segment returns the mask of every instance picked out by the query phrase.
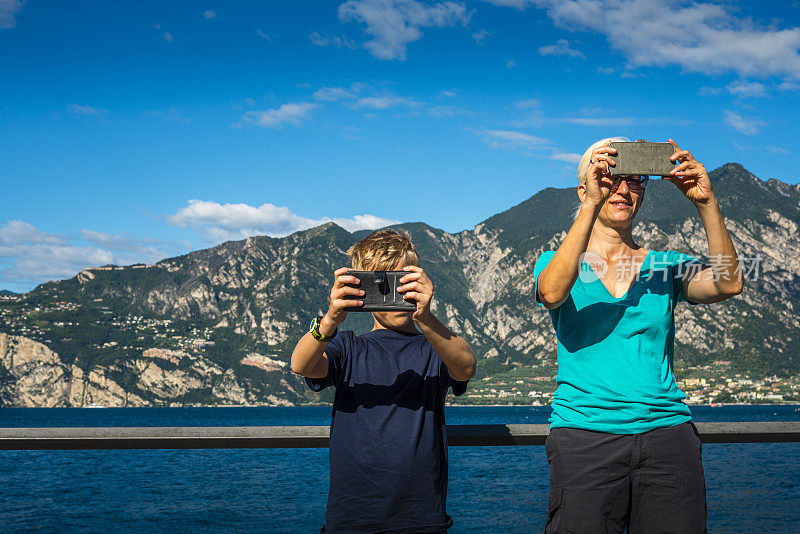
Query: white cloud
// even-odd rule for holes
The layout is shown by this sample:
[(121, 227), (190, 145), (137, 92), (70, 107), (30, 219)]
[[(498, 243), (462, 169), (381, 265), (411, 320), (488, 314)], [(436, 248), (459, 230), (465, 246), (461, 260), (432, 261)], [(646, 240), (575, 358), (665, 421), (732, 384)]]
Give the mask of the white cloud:
[(379, 110), (400, 106), (416, 106), (420, 104), (412, 99), (395, 95), (384, 95), (382, 96), (376, 96), (364, 97), (357, 100), (352, 106), (356, 109), (365, 108)]
[(546, 118), (541, 108), (541, 103), (538, 99), (530, 98), (514, 102), (514, 107), (521, 111), (516, 113), (514, 119), (510, 121), (510, 125), (516, 128), (539, 128), (544, 126), (552, 120)]
[(338, 127), (342, 135), (346, 138), (352, 140), (359, 140), (364, 139), (360, 135), (360, 130), (356, 127), (345, 125), (343, 125)]
[(327, 101), (338, 101), (350, 99), (354, 99), (369, 87), (367, 84), (357, 82), (351, 84), (350, 88), (338, 87), (322, 87), (314, 93), (314, 97), (316, 100)]
[(443, 117), (452, 118), (458, 116), (471, 115), (473, 113), (458, 106), (441, 105), (443, 106), (431, 106), (427, 111), (429, 115), (436, 117), (445, 118)]
[(259, 36), (264, 39), (271, 42), (273, 40), (272, 36), (263, 31), (259, 28), (257, 28), (256, 31)]
[(767, 124), (757, 119), (746, 117), (729, 110), (725, 110), (725, 123), (740, 133), (747, 135), (752, 135), (757, 133), (760, 131), (761, 127)]
[(486, 29), (482, 29), (472, 34), (473, 38), (477, 44), (481, 45), (485, 44), (486, 39), (492, 34)]
[(534, 4), (534, 0), (484, 0), (484, 1), (500, 7), (512, 7), (517, 9), (522, 10)]
[(208, 20), (216, 17), (216, 13), (212, 10), (208, 10), (203, 13), (203, 17)]
[(535, 109), (539, 108), (541, 104), (539, 100), (535, 99), (526, 99), (524, 100), (516, 101), (514, 104), (517, 108), (525, 110), (531, 109)]
[(755, 97), (761, 97), (766, 96), (767, 93), (764, 85), (758, 82), (734, 81), (725, 88), (733, 95), (740, 98)]
[(775, 155), (776, 154), (788, 154), (789, 152), (785, 148), (778, 146), (765, 146), (766, 150), (771, 154)]
[(567, 162), (567, 163), (578, 164), (581, 158), (581, 154), (573, 153), (555, 153), (550, 156), (550, 159)]
[(568, 40), (562, 39), (559, 39), (555, 45), (549, 45), (543, 46), (538, 49), (538, 53), (543, 56), (549, 56), (547, 55), (557, 56), (566, 55), (571, 57), (584, 58), (586, 57), (582, 52), (570, 48)]
[(471, 17), (463, 3), (450, 1), (427, 4), (413, 0), (349, 0), (339, 6), (338, 11), (339, 20), (343, 22), (355, 22), (365, 25), (364, 32), (373, 38), (364, 43), (365, 48), (374, 56), (380, 59), (405, 61), (407, 44), (422, 39), (422, 28), (431, 27), (444, 28), (460, 23), (466, 25)]
[(108, 110), (101, 108), (96, 108), (89, 105), (81, 105), (72, 103), (67, 106), (67, 111), (73, 114), (89, 116), (103, 116), (108, 114)]
[(266, 203), (259, 206), (253, 206), (246, 204), (220, 204), (212, 201), (190, 200), (186, 206), (173, 215), (167, 218), (168, 222), (176, 226), (195, 229), (212, 242), (241, 239), (257, 235), (268, 235), (274, 237), (279, 237), (310, 228), (329, 222), (333, 222), (349, 231), (379, 228), (400, 222), (368, 214), (356, 215), (351, 218), (331, 218), (311, 219), (294, 214), (288, 208)]
[(512, 59), (506, 62), (506, 68), (508, 69), (512, 69), (516, 66), (516, 62)]
[(634, 124), (634, 118), (630, 117), (573, 117), (571, 118), (561, 118), (560, 121), (572, 124), (587, 126), (625, 126)]
[(779, 90), (784, 91), (793, 91), (800, 90), (800, 82), (790, 81), (783, 81), (778, 87)]
[(346, 89), (339, 87), (324, 87), (314, 92), (314, 98), (318, 100), (329, 101), (336, 101), (355, 98), (356, 95), (352, 92)]
[(612, 75), (615, 71), (615, 69), (611, 67), (597, 67), (597, 72), (601, 74)]
[(32, 225), (26, 222), (17, 220), (13, 220), (8, 222), (0, 228), (0, 245), (7, 246), (23, 242), (30, 244), (43, 245), (56, 245), (60, 244), (65, 240), (60, 236), (44, 232), (36, 228)]
[(725, 90), (721, 88), (704, 86), (697, 91), (698, 96), (714, 96), (721, 93)]
[(25, 0), (0, 0), (0, 29), (10, 29), (15, 27), (16, 23), (15, 16), (21, 10)]
[(515, 131), (499, 130), (483, 130), (478, 133), (486, 144), (494, 149), (518, 151), (529, 155), (532, 151), (546, 148), (552, 144), (550, 140)]
[(296, 126), (301, 124), (304, 120), (310, 120), (309, 116), (313, 110), (317, 108), (319, 104), (309, 103), (291, 103), (282, 105), (276, 109), (257, 111), (248, 111), (242, 116), (241, 121), (235, 126), (248, 125), (273, 128), (285, 123), (291, 124)]
[(361, 109), (382, 110), (402, 106), (415, 108), (421, 106), (422, 103), (410, 98), (386, 92), (370, 84), (359, 82), (352, 82), (349, 87), (326, 86), (315, 91), (313, 95), (316, 101), (335, 102), (345, 102), (351, 109)]
[(522, 9), (534, 5), (545, 10), (557, 26), (571, 30), (587, 30), (605, 35), (612, 49), (622, 52), (631, 67), (648, 66), (660, 67), (676, 65), (687, 71), (713, 74), (732, 72), (744, 77), (781, 76), (800, 80), (800, 28), (779, 29), (774, 27), (759, 27), (751, 19), (736, 16), (735, 8), (721, 3), (696, 2), (688, 3), (676, 0), (487, 0), (493, 4)]
[(454, 90), (442, 90), (440, 93), (441, 96), (448, 98), (453, 98), (457, 96), (458, 96), (458, 91)]
[(169, 32), (165, 32), (163, 36), (164, 41), (168, 42), (172, 42), (175, 40), (174, 39), (173, 35)]
[(0, 283), (22, 288), (27, 290), (45, 281), (71, 277), (83, 269), (112, 263), (123, 265), (141, 262), (150, 263), (187, 250), (188, 244), (169, 243), (151, 239), (142, 239), (119, 236), (83, 229), (79, 238), (46, 233), (25, 221), (9, 221), (0, 227)]
[(379, 217), (369, 214), (356, 215), (351, 218), (324, 218), (319, 223), (333, 222), (350, 232), (356, 232), (354, 231), (376, 229), (392, 225), (398, 224), (402, 221), (393, 220)]
[(150, 262), (166, 257), (171, 254), (188, 249), (189, 243), (183, 243), (167, 242), (151, 238), (132, 237), (112, 234), (86, 229), (81, 229), (80, 236), (83, 240), (113, 252), (115, 256), (114, 262), (123, 265), (145, 261)]
[(309, 38), (314, 45), (319, 46), (333, 46), (340, 49), (342, 48), (353, 49), (358, 48), (358, 44), (344, 36), (324, 36), (314, 30), (309, 36)]

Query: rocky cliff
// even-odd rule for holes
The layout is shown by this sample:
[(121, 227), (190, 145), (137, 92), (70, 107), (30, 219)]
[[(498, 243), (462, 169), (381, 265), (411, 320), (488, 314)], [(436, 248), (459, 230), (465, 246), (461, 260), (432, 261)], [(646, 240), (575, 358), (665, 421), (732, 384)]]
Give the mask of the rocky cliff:
[[(186, 404), (278, 405), (318, 401), (287, 368), (289, 353), (313, 316), (324, 311), (334, 268), (348, 264), (344, 250), (368, 232), (350, 233), (332, 223), (282, 238), (253, 237), (162, 261), (153, 266), (110, 267), (85, 270), (72, 279), (45, 284), (24, 295), (0, 295), (0, 403), (5, 405), (56, 406)], [(576, 203), (574, 189), (548, 189), (466, 231), (450, 234), (421, 223), (399, 225), (411, 233), (436, 288), (434, 311), (440, 319), (467, 339), (480, 359), (476, 386), (486, 384), (484, 401), (501, 392), (490, 384), (522, 383), (516, 391), (537, 383), (536, 393), (544, 396), (553, 389), (555, 339), (547, 312), (532, 302), (532, 267), (541, 252), (556, 248), (569, 228)], [(729, 229), (749, 274), (744, 293), (718, 306), (679, 306), (677, 311), (676, 366), (679, 371), (760, 377), (794, 377), (800, 372), (800, 321), (794, 309), (800, 304), (800, 187), (757, 178), (735, 163), (710, 173)], [(653, 180), (635, 225), (636, 240), (647, 249), (674, 249), (704, 258), (708, 253), (704, 232), (695, 209), (670, 183)], [(364, 331), (370, 324), (367, 314), (351, 314), (344, 327)]]

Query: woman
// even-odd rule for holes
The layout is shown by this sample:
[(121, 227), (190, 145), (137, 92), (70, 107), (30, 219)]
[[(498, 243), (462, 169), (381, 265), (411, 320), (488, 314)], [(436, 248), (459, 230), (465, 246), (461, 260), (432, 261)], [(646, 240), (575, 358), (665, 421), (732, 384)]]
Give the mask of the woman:
[(742, 292), (743, 282), (736, 252), (723, 220), (705, 167), (673, 142), (675, 168), (667, 178), (696, 206), (708, 240), (710, 266), (690, 256), (672, 251), (647, 251), (632, 238), (633, 221), (644, 199), (647, 176), (610, 176), (615, 150), (608, 146), (615, 138), (597, 142), (585, 152), (578, 167), (580, 211), (558, 251), (542, 253), (534, 268), (536, 302), (549, 309), (556, 333), (559, 369), (549, 436), (545, 445), (550, 469), (547, 532), (631, 532), (704, 532), (706, 527), (705, 482), (700, 454), (701, 446), (673, 372), (674, 306), (683, 299), (693, 304), (719, 302)]

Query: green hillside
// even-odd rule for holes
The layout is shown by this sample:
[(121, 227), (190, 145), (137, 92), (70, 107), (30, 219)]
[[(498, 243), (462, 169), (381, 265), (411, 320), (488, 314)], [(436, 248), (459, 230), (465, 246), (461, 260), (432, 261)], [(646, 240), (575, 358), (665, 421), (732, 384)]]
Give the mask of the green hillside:
[[(212, 404), (224, 401), (219, 395), (231, 389), (263, 397), (273, 395), (294, 403), (316, 400), (285, 367), (279, 370), (247, 360), (252, 353), (285, 362), (312, 317), (325, 311), (334, 269), (349, 264), (345, 251), (368, 231), (351, 233), (331, 223), (282, 238), (254, 237), (163, 260), (154, 266), (107, 267), (87, 270), (68, 280), (46, 283), (21, 296), (4, 292), (0, 304), (0, 333), (19, 335), (42, 343), (57, 353), (62, 362), (87, 374), (100, 368), (122, 388), (154, 403), (162, 398), (142, 383), (142, 353), (150, 348), (175, 351), (174, 363), (162, 364), (179, 371), (202, 361), (215, 370), (204, 386), (169, 399), (173, 402)], [(563, 232), (570, 228), (577, 203), (575, 188), (547, 188), (517, 205), (484, 221), (473, 230), (450, 234), (420, 222), (397, 225), (411, 234), (426, 270), (435, 284), (437, 316), (467, 339), (479, 357), (479, 379), (488, 384), (507, 381), (540, 384), (542, 397), (553, 385), (555, 341), (546, 311), (532, 303), (532, 269), (540, 252), (556, 246)], [(678, 371), (689, 376), (712, 372), (716, 362), (724, 361), (726, 374), (793, 376), (800, 373), (800, 327), (795, 310), (800, 304), (800, 264), (797, 226), (800, 221), (800, 188), (774, 180), (762, 181), (737, 164), (728, 164), (710, 173), (715, 190), (741, 256), (764, 256), (760, 277), (750, 279), (743, 295), (714, 307), (679, 308), (679, 325), (686, 324), (685, 336), (679, 331), (676, 349)], [(669, 182), (652, 179), (637, 219), (644, 246), (676, 249), (703, 257), (704, 237), (695, 208)], [(372, 327), (371, 315), (351, 313), (342, 328), (363, 332)]]

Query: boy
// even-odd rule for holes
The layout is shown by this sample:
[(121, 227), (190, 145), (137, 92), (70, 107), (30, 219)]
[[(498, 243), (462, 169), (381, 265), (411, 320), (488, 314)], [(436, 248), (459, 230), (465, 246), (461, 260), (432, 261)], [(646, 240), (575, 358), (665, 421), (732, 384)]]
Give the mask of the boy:
[(325, 524), (321, 532), (443, 532), (453, 524), (446, 512), (447, 450), (443, 401), (450, 386), (457, 396), (465, 392), (468, 380), (475, 375), (476, 360), (468, 345), (435, 318), (429, 309), (434, 286), (419, 265), (418, 256), (407, 234), (389, 230), (376, 231), (347, 250), (354, 270), (403, 270), (409, 272), (400, 279), (399, 292), (416, 301), (415, 312), (375, 312), (373, 330), (358, 337), (351, 331), (336, 332), (348, 313), (343, 308), (354, 305), (354, 300), (344, 300), (345, 295), (363, 296), (363, 291), (345, 285), (359, 282), (355, 277), (346, 275), (348, 268), (336, 269), (328, 313), (312, 321), (312, 329), (300, 339), (291, 357), (292, 371), (306, 378), (307, 385), (315, 392), (332, 385), (336, 388), (332, 414), (329, 451), (330, 482)]

